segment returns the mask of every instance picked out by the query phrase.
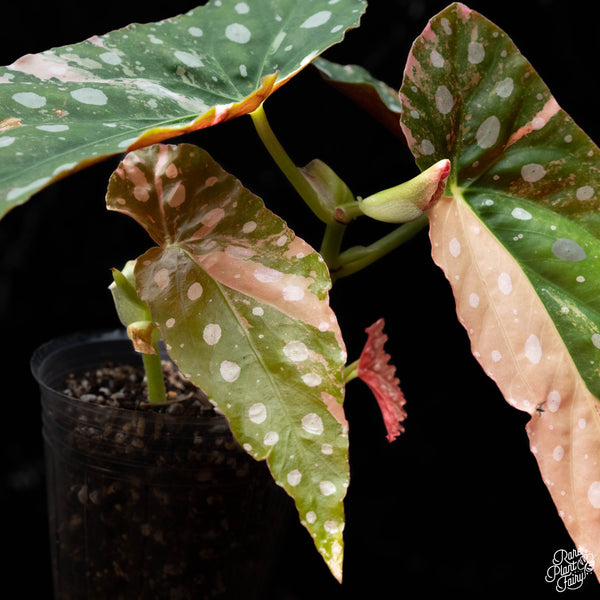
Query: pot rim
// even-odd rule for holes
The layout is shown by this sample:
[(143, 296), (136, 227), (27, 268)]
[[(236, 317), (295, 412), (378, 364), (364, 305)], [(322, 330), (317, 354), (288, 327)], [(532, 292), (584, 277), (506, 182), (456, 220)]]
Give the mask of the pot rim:
[[(61, 391), (56, 384), (56, 379), (52, 381), (46, 375), (45, 369), (49, 361), (60, 359), (56, 356), (62, 352), (76, 351), (79, 347), (84, 348), (92, 345), (109, 343), (122, 344), (129, 343), (125, 347), (129, 358), (127, 362), (120, 360), (122, 364), (132, 364), (143, 368), (141, 356), (134, 348), (124, 329), (101, 329), (97, 330), (85, 330), (53, 338), (43, 343), (34, 350), (30, 362), (30, 368), (33, 376), (42, 392), (56, 395), (70, 404), (76, 404), (78, 408), (90, 405)], [(213, 415), (205, 415), (201, 418), (216, 422), (224, 420), (229, 425), (226, 416), (215, 407)], [(189, 422), (189, 417), (161, 412), (161, 417), (174, 421)], [(124, 414), (140, 411), (136, 409), (119, 407), (101, 406), (102, 410), (124, 411)], [(166, 361), (170, 359), (161, 343), (161, 355)], [(147, 405), (142, 412), (153, 413), (151, 405)], [(99, 365), (102, 360), (97, 360), (94, 364)], [(82, 364), (81, 368), (85, 369), (86, 365)], [(119, 363), (119, 357), (115, 362)]]

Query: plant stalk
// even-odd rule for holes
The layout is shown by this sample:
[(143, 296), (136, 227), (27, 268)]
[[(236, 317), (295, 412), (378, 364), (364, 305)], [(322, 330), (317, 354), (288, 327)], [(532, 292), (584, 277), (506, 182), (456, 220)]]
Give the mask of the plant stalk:
[(358, 371), (359, 359), (346, 366), (343, 370), (343, 375), (344, 383), (346, 384), (352, 380), (358, 377)]
[(346, 225), (336, 222), (334, 222), (327, 225), (325, 231), (322, 243), (319, 252), (325, 261), (330, 272), (332, 272), (340, 268), (340, 253), (343, 237), (346, 230)]
[(367, 267), (404, 243), (416, 236), (428, 223), (428, 218), (426, 214), (413, 221), (404, 224), (385, 236), (368, 246), (355, 246), (343, 252), (339, 257), (339, 269), (332, 271), (332, 278), (338, 279), (355, 273)]
[(315, 191), (299, 169), (288, 155), (272, 130), (268, 121), (262, 103), (256, 110), (250, 113), (252, 119), (257, 132), (261, 140), (269, 153), (279, 168), (300, 196), (318, 218), (325, 223), (330, 222), (331, 216), (322, 206)]
[(147, 354), (143, 353), (142, 356), (144, 369), (146, 376), (149, 401), (151, 403), (158, 403), (166, 401), (166, 390), (162, 368), (161, 358), (159, 353), (155, 354)]

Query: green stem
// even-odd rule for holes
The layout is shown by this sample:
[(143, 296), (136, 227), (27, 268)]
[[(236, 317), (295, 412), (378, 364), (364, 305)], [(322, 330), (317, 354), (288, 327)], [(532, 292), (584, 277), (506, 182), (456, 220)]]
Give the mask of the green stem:
[(358, 369), (359, 359), (350, 364), (345, 366), (343, 373), (344, 383), (346, 384), (350, 381), (358, 377)]
[(334, 271), (340, 267), (340, 250), (344, 234), (346, 230), (346, 226), (337, 222), (327, 224), (325, 231), (321, 247), (319, 252), (325, 261), (330, 272)]
[(347, 224), (353, 220), (364, 215), (360, 207), (359, 202), (355, 201), (352, 202), (338, 205), (337, 210), (341, 215), (340, 221)]
[(339, 268), (332, 273), (332, 277), (338, 279), (355, 273), (367, 267), (412, 238), (424, 228), (428, 223), (428, 218), (426, 214), (417, 219), (408, 223), (404, 224), (372, 244), (366, 247), (357, 246), (349, 249), (339, 256)]
[(268, 122), (262, 103), (256, 110), (250, 113), (252, 119), (255, 127), (260, 138), (269, 153), (277, 165), (304, 201), (318, 218), (327, 224), (331, 219), (331, 215), (323, 208), (315, 191), (299, 169), (287, 154), (272, 130)]
[(160, 354), (142, 354), (144, 368), (146, 376), (149, 400), (150, 403), (163, 402), (166, 400), (166, 392)]

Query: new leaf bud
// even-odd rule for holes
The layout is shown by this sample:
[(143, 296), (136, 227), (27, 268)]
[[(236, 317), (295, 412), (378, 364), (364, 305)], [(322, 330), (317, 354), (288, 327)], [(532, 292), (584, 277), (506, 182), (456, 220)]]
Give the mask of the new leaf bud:
[(412, 179), (399, 185), (377, 193), (359, 201), (360, 210), (366, 215), (376, 220), (391, 223), (403, 223), (415, 220), (435, 204), (444, 192), (446, 179), (450, 173), (450, 162), (447, 158), (439, 161)]

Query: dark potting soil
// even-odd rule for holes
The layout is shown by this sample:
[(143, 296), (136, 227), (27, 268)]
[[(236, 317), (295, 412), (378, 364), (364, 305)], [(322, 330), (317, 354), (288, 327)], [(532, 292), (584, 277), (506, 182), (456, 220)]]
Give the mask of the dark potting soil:
[(117, 408), (136, 410), (150, 410), (175, 416), (206, 416), (215, 414), (215, 409), (201, 390), (182, 376), (179, 370), (170, 361), (163, 361), (163, 369), (167, 391), (167, 397), (164, 403), (149, 404), (144, 370), (128, 365), (115, 365), (107, 363), (93, 370), (67, 376), (62, 383), (61, 391), (67, 395), (82, 401)]
[[(283, 519), (282, 491), (273, 483), (264, 464), (254, 461), (238, 445), (225, 422), (200, 390), (184, 379), (170, 363), (164, 363), (168, 397), (163, 405), (148, 405), (143, 372), (135, 367), (106, 365), (88, 372), (70, 375), (64, 380), (61, 391), (80, 402), (64, 402), (45, 409), (45, 436), (49, 449), (47, 460), (50, 523), (55, 549), (54, 566), (57, 582), (56, 599), (167, 600), (201, 599), (262, 598), (269, 574), (268, 559), (276, 550), (277, 521)], [(115, 412), (112, 408), (129, 409)]]

